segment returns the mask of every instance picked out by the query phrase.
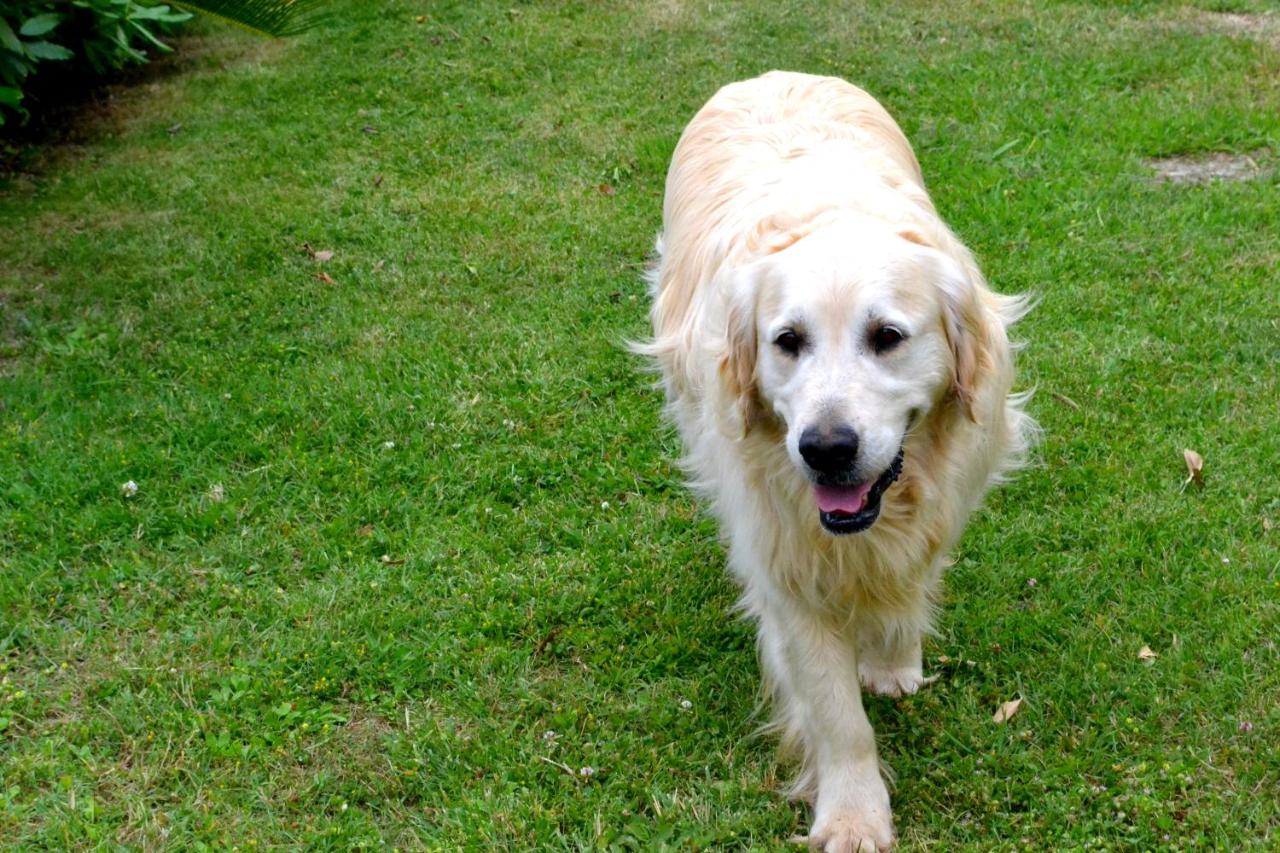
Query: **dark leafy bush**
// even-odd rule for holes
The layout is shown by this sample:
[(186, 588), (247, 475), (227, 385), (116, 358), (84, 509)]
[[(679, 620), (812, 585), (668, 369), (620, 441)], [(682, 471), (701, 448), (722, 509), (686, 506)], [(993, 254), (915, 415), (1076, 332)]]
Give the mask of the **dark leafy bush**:
[(170, 49), (155, 34), (170, 31), (173, 26), (192, 18), (189, 12), (171, 9), (168, 5), (143, 5), (131, 0), (73, 0), (72, 6), (89, 13), (81, 16), (80, 21), (88, 30), (82, 38), (84, 58), (99, 73), (129, 64), (147, 62), (147, 56), (142, 50), (149, 46), (166, 52)]
[[(52, 63), (87, 73), (103, 73), (129, 64), (147, 62), (147, 49), (170, 50), (159, 37), (192, 16), (187, 12), (159, 3), (140, 3), (133, 0), (0, 0), (0, 126), (5, 123), (6, 113), (27, 119), (26, 104), (30, 78)], [(285, 36), (299, 33), (322, 21), (324, 0), (170, 0), (176, 5), (200, 11), (267, 36)]]
[(148, 60), (146, 50), (153, 48), (164, 51), (170, 49), (158, 38), (192, 15), (165, 5), (146, 5), (130, 0), (0, 0), (0, 125), (6, 121), (6, 112), (24, 119), (28, 116), (24, 104), (31, 79), (52, 63), (78, 65), (87, 73), (101, 73)]

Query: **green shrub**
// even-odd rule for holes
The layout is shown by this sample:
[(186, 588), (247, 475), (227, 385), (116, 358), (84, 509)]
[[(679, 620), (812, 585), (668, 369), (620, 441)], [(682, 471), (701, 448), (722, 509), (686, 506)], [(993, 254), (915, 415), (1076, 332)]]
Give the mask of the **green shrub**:
[(94, 70), (100, 73), (132, 63), (145, 63), (148, 57), (140, 48), (151, 46), (166, 52), (171, 49), (158, 39), (156, 32), (168, 32), (175, 25), (191, 18), (191, 13), (172, 9), (167, 5), (143, 5), (132, 0), (73, 0), (73, 6), (84, 11), (79, 20), (87, 30), (82, 38), (84, 58)]
[(164, 51), (170, 49), (157, 37), (191, 17), (190, 13), (173, 9), (167, 5), (144, 5), (133, 0), (77, 0), (56, 3), (49, 0), (0, 0), (0, 124), (4, 124), (7, 112), (25, 119), (28, 114), (23, 104), (32, 77), (49, 63), (79, 63), (86, 72), (101, 73), (148, 60), (145, 50), (151, 47)]
[[(188, 12), (162, 4), (145, 4), (129, 0), (0, 0), (0, 126), (6, 122), (6, 112), (27, 119), (28, 112), (23, 103), (29, 90), (29, 78), (50, 63), (78, 64), (85, 73), (103, 73), (129, 64), (147, 62), (146, 49), (170, 50), (158, 37), (191, 17)], [(187, 7), (268, 36), (287, 36), (299, 33), (323, 21), (325, 0), (170, 0), (177, 6)]]

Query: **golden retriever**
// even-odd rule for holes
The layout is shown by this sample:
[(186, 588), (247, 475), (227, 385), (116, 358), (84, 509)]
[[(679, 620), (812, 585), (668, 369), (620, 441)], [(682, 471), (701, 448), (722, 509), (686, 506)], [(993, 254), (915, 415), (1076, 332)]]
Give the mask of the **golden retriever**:
[(794, 791), (814, 804), (809, 845), (829, 851), (884, 850), (895, 838), (889, 799), (859, 689), (897, 697), (926, 685), (920, 654), (948, 554), (987, 488), (1020, 462), (1035, 426), (1012, 391), (1013, 367), (1007, 329), (1026, 309), (1026, 301), (989, 290), (973, 258), (935, 212), (910, 144), (889, 114), (866, 92), (840, 79), (775, 71), (723, 88), (698, 112), (681, 136), (669, 170), (652, 292), (653, 341), (641, 347), (661, 368), (670, 414), (681, 433), (694, 488), (708, 500), (721, 526), (744, 609), (757, 623), (762, 671), (784, 745), (798, 748), (804, 763)]

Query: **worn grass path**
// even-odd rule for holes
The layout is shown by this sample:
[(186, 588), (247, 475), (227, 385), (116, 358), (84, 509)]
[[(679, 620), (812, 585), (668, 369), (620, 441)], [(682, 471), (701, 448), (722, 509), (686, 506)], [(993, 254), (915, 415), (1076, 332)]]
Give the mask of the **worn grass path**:
[[(775, 67), (841, 74), (882, 98), (916, 145), (938, 205), (1002, 291), (1037, 291), (1041, 306), (1021, 325), (1023, 379), (1046, 433), (1036, 464), (992, 499), (960, 545), (928, 668), (942, 677), (922, 696), (868, 702), (885, 760), (896, 772), (895, 808), (904, 849), (1273, 849), (1280, 844), (1280, 182), (1280, 50), (1267, 16), (1255, 33), (1208, 11), (1258, 12), (1263, 4), (1057, 3), (349, 3), (340, 27), (273, 44), (209, 27), (75, 135), (76, 143), (23, 154), (0, 192), (0, 847), (327, 847), (780, 849), (807, 825), (804, 807), (786, 803), (771, 741), (752, 737), (757, 678), (751, 628), (728, 614), (734, 599), (713, 530), (682, 488), (656, 395), (619, 343), (646, 331), (642, 267), (658, 225), (664, 168), (682, 125), (719, 84)], [(1255, 180), (1188, 186), (1153, 181), (1147, 158), (1221, 151), (1250, 154), (1263, 170)], [(1205, 487), (1181, 490), (1184, 446), (1204, 455)], [(1016, 695), (1026, 700), (1009, 725), (991, 724), (994, 708)]]

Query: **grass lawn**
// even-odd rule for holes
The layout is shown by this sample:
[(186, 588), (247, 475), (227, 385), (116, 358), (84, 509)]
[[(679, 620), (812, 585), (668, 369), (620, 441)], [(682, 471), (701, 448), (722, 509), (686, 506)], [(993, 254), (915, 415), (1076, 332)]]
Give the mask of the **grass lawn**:
[[(0, 847), (535, 849), (780, 849), (808, 827), (806, 809), (782, 798), (788, 774), (759, 725), (753, 629), (728, 613), (735, 598), (713, 527), (683, 488), (657, 393), (620, 344), (648, 330), (642, 269), (658, 227), (665, 167), (682, 126), (720, 84), (776, 67), (844, 75), (880, 97), (915, 143), (937, 204), (1003, 292), (1037, 291), (1042, 303), (1022, 325), (1021, 385), (1039, 388), (1031, 409), (1047, 430), (1033, 466), (991, 499), (962, 541), (926, 666), (941, 679), (915, 698), (867, 700), (884, 759), (896, 772), (896, 820), (905, 850), (1276, 849), (1280, 842), (1280, 17), (1235, 18), (1267, 3), (1105, 2), (386, 2), (347, 2), (338, 26), (274, 43), (205, 23), (179, 42), (176, 54), (71, 120), (66, 142), (19, 150), (0, 191)], [(1222, 151), (1250, 155), (1261, 175), (1190, 186), (1156, 181), (1148, 159)], [(1182, 489), (1184, 447), (1204, 456), (1204, 487)], [(997, 705), (1018, 695), (1026, 701), (1006, 726), (991, 723)]]

